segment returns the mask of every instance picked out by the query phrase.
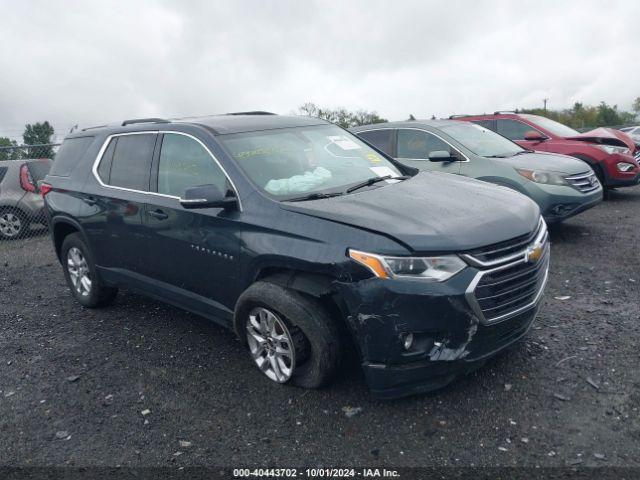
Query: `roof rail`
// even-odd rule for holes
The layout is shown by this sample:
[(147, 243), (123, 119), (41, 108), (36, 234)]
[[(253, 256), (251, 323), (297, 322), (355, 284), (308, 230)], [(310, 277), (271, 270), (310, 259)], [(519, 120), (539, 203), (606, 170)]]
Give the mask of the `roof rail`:
[(124, 126), (141, 123), (171, 123), (168, 120), (159, 118), (143, 118), (141, 119), (132, 119), (123, 121), (121, 125)]
[(518, 114), (519, 112), (517, 108), (514, 112), (514, 110), (504, 110), (496, 111), (493, 113), (494, 115), (503, 114), (510, 114), (508, 113)]
[(463, 117), (474, 116), (470, 114), (454, 114), (456, 115), (451, 115), (447, 118), (452, 119), (459, 118)]
[(276, 115), (275, 113), (263, 111), (247, 111), (245, 112), (235, 112), (227, 113), (224, 115)]
[(95, 129), (103, 128), (109, 126), (106, 124), (102, 125), (100, 125), (89, 127), (82, 128), (81, 131), (85, 131)]

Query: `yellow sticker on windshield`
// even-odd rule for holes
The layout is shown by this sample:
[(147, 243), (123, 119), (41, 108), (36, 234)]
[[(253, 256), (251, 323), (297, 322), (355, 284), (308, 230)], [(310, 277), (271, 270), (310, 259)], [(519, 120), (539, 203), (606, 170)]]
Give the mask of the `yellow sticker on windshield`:
[(366, 157), (371, 163), (378, 163), (382, 162), (382, 160), (377, 154), (373, 153), (368, 153), (367, 152)]

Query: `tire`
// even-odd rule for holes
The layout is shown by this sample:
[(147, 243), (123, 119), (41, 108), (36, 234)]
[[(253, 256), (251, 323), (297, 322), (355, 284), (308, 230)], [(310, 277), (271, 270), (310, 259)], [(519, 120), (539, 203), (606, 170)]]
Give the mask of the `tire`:
[(20, 210), (13, 208), (6, 208), (1, 210), (0, 211), (0, 239), (7, 240), (13, 240), (25, 238), (29, 230), (29, 222), (27, 216)]
[[(333, 379), (338, 369), (342, 354), (342, 345), (340, 333), (335, 323), (319, 302), (315, 299), (266, 281), (259, 281), (248, 288), (240, 297), (237, 303), (234, 321), (236, 332), (245, 346), (247, 346), (254, 364), (270, 379), (279, 383), (289, 383), (305, 388), (314, 389), (328, 385)], [(276, 380), (260, 367), (252, 349), (248, 333), (252, 312), (266, 310), (274, 315), (285, 326), (294, 348), (295, 363), (289, 377)]]
[[(60, 256), (66, 281), (75, 299), (83, 306), (89, 308), (95, 308), (104, 306), (112, 302), (118, 292), (117, 288), (109, 287), (104, 284), (97, 274), (94, 261), (90, 251), (83, 240), (80, 234), (74, 233), (66, 236), (62, 244)], [(85, 275), (88, 279), (89, 283), (82, 281)]]

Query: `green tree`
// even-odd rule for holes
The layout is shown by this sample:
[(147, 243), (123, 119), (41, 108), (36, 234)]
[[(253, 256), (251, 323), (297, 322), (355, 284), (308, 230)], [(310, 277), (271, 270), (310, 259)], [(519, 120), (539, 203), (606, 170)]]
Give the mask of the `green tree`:
[[(25, 125), (25, 130), (23, 134), (23, 140), (25, 145), (45, 145), (51, 143), (52, 137), (54, 134), (54, 129), (47, 120), (41, 123), (29, 124)], [(28, 157), (43, 158), (53, 158), (54, 154), (52, 147), (48, 146), (41, 147), (34, 147), (26, 149)]]
[(640, 115), (640, 97), (637, 97), (634, 101), (632, 105), (632, 110), (636, 115)]
[(353, 112), (341, 107), (336, 109), (322, 108), (311, 102), (307, 102), (298, 108), (298, 114), (320, 118), (345, 128), (376, 123), (382, 123), (388, 121), (381, 117), (374, 111), (360, 110)]
[(0, 160), (13, 160), (21, 158), (21, 154), (20, 149), (14, 147), (18, 147), (16, 141), (6, 137), (0, 137)]

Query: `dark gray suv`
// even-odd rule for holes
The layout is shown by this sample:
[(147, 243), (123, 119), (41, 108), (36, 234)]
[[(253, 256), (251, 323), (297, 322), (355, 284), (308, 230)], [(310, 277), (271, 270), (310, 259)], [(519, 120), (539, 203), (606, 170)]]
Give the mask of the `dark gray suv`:
[(24, 159), (18, 160), (0, 161), (0, 239), (10, 240), (20, 238), (29, 235), (31, 224), (37, 224), (46, 225), (46, 218), (43, 199), (39, 192), (38, 182), (46, 176), (50, 170), (53, 161), (46, 159)]

